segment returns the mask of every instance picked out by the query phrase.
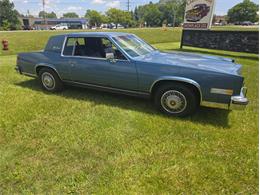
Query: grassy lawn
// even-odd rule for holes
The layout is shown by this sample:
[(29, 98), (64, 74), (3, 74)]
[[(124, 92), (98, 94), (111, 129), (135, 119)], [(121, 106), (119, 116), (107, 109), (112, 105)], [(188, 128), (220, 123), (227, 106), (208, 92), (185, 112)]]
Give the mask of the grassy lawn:
[[(234, 111), (230, 112), (222, 110), (202, 108), (193, 116), (183, 119), (167, 117), (157, 112), (149, 101), (135, 98), (84, 89), (68, 87), (63, 93), (51, 94), (43, 91), (37, 80), (17, 74), (14, 70), (16, 55), (0, 56), (0, 190), (1, 194), (40, 193), (125, 194), (175, 194), (179, 193), (190, 194), (258, 194), (258, 55), (221, 51), (197, 49), (184, 47), (184, 51), (200, 52), (234, 58), (239, 63), (243, 64), (243, 71), (250, 101), (248, 108), (244, 111)], [(13, 40), (29, 41), (23, 46), (18, 44), (10, 53), (33, 48), (38, 45), (29, 45), (31, 32), (21, 34), (9, 33)], [(178, 42), (172, 41), (174, 43), (156, 43), (155, 47), (165, 50), (178, 49)], [(41, 32), (47, 40), (47, 33)], [(150, 40), (148, 32), (143, 32)], [(45, 42), (39, 38), (39, 44)]]
[[(5, 39), (9, 40), (10, 50), (5, 52), (0, 49), (0, 55), (9, 55), (16, 54), (20, 52), (25, 52), (32, 51), (41, 50), (45, 47), (46, 43), (50, 36), (54, 35), (68, 33), (73, 32), (77, 32), (80, 30), (76, 30), (72, 31), (29, 31), (23, 32), (25, 31), (15, 32), (0, 32), (0, 40)], [(161, 43), (176, 42), (180, 42), (182, 32), (182, 28), (167, 28), (166, 31), (161, 28), (144, 28), (142, 29), (129, 29), (107, 30), (108, 31), (118, 31), (123, 32), (134, 33), (148, 42), (152, 44)], [(242, 30), (244, 31), (249, 30), (257, 31), (260, 30), (256, 27), (227, 26), (223, 27), (213, 27), (212, 30)], [(93, 32), (93, 30), (83, 30), (80, 32)]]
[[(54, 35), (67, 33), (74, 32), (79, 32), (79, 29), (75, 31), (32, 31), (22, 32), (24, 31), (18, 32), (0, 32), (0, 40), (5, 39), (9, 40), (10, 50), (5, 52), (0, 50), (0, 55), (7, 55), (16, 54), (20, 52), (24, 52), (31, 51), (41, 50), (45, 47), (46, 43), (50, 36)], [(148, 42), (152, 44), (156, 43), (175, 42), (179, 42), (181, 38), (181, 34), (182, 32), (181, 28), (170, 28), (166, 31), (162, 30), (162, 28), (151, 28), (147, 29), (125, 29), (113, 30), (114, 31), (126, 32), (133, 33), (144, 39)], [(85, 30), (80, 32), (93, 32), (93, 30)]]

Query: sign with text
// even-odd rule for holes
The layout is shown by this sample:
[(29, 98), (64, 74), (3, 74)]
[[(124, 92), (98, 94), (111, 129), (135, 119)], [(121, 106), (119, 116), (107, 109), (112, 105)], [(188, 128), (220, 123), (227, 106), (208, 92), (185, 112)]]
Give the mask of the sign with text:
[(211, 26), (212, 21), (213, 17), (215, 4), (215, 0), (187, 0), (186, 5), (185, 15), (184, 22), (184, 26), (183, 24), (184, 29), (209, 29)]

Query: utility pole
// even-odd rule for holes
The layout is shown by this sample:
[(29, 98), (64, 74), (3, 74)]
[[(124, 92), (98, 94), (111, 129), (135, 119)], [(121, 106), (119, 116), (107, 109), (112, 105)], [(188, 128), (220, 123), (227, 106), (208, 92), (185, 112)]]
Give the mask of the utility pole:
[(129, 13), (130, 10), (130, 0), (127, 0), (127, 9)]
[(43, 15), (44, 21), (44, 25), (46, 25), (46, 19), (45, 6), (45, 0), (42, 0), (43, 8)]
[(176, 17), (177, 7), (175, 4), (173, 7), (173, 29), (175, 27)]

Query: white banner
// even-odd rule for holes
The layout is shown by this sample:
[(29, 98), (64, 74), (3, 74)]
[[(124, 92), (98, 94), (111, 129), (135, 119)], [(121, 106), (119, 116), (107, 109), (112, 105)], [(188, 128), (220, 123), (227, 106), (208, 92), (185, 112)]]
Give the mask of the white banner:
[(186, 3), (186, 7), (185, 14), (184, 23), (183, 27), (186, 29), (209, 29), (211, 26), (212, 21), (214, 12), (215, 4), (215, 0), (187, 0)]

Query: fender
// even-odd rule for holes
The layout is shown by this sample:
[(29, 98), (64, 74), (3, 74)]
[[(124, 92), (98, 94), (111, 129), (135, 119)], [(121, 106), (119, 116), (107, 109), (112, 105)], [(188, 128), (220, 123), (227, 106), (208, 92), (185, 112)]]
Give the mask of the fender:
[(152, 90), (156, 83), (160, 82), (161, 81), (176, 81), (185, 83), (193, 85), (198, 91), (199, 91), (201, 99), (200, 101), (202, 102), (203, 97), (200, 85), (195, 81), (191, 79), (183, 77), (169, 76), (164, 76), (160, 77), (156, 80), (155, 80), (151, 86), (149, 91), (150, 91), (151, 94)]
[(46, 67), (51, 69), (56, 72), (56, 73), (59, 77), (61, 80), (62, 80), (57, 70), (54, 65), (45, 63), (38, 63), (40, 64), (36, 64), (35, 69), (36, 70), (34, 70), (36, 75), (38, 75), (37, 72), (37, 68), (40, 67)]

